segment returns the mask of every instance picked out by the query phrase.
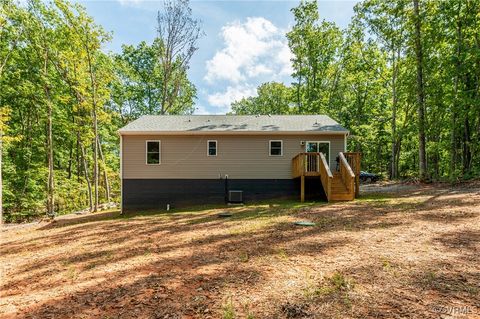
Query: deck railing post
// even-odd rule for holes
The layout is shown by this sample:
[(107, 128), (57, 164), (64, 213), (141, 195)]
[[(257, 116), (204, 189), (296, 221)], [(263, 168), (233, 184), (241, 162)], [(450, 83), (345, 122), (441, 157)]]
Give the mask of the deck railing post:
[(300, 197), (302, 198), (300, 198), (302, 203), (304, 202), (305, 198), (305, 177), (303, 174), (301, 177), (301, 192)]

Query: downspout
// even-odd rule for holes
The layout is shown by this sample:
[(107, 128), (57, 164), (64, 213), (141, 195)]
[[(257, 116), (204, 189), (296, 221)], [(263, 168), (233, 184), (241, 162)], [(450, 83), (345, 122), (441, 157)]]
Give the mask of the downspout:
[(120, 138), (120, 185), (121, 189), (120, 206), (120, 212), (121, 216), (124, 212), (123, 209), (123, 135), (120, 133), (119, 132)]
[(344, 136), (344, 152), (347, 152), (347, 136), (349, 135), (348, 131)]

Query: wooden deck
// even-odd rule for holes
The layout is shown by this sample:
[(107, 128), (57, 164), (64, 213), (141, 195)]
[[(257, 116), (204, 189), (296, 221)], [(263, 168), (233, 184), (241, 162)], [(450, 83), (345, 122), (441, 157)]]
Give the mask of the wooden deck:
[(319, 176), (319, 187), (322, 186), (329, 202), (332, 201), (343, 201), (352, 200), (358, 195), (359, 189), (360, 157), (360, 153), (339, 153), (339, 160), (338, 171), (332, 173), (325, 157), (324, 153), (309, 152), (296, 155), (292, 160), (292, 178), (300, 178), (301, 182), (300, 198), (302, 202), (305, 200), (305, 177), (312, 176)]

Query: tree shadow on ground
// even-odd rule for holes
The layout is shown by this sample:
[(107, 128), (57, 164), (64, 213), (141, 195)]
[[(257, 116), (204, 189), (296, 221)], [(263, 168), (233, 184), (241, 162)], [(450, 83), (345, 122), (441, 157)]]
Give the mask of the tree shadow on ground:
[[(370, 237), (377, 232), (407, 228), (419, 219), (414, 215), (404, 213), (404, 203), (374, 205), (362, 201), (351, 204), (337, 204), (290, 207), (263, 205), (231, 209), (233, 217), (225, 219), (218, 218), (218, 209), (169, 215), (164, 214), (121, 217), (104, 214), (105, 219), (90, 221), (82, 218), (80, 223), (65, 224), (39, 230), (39, 235), (23, 244), (21, 240), (8, 242), (0, 251), (12, 255), (33, 248), (39, 250), (33, 259), (24, 259), (9, 273), (10, 277), (3, 286), (4, 296), (17, 297), (23, 290), (34, 295), (43, 294), (53, 284), (59, 289), (65, 286), (66, 294), (35, 304), (23, 305), (17, 318), (41, 318), (46, 317), (65, 318), (100, 317), (106, 314), (119, 318), (144, 317), (152, 318), (192, 316), (201, 318), (209, 316), (218, 317), (222, 305), (232, 290), (244, 293), (266, 288), (270, 263), (280, 264), (287, 260), (300, 260), (307, 255), (320, 260), (329, 252), (347, 248), (354, 243), (353, 236), (357, 233)], [(408, 317), (413, 313), (405, 308), (417, 301), (412, 299), (411, 303), (377, 303), (379, 307), (361, 308), (357, 314), (380, 315), (385, 308)], [(374, 284), (375, 280), (363, 283), (362, 278), (370, 278), (372, 273), (380, 273), (385, 267), (374, 264), (350, 269), (344, 268), (339, 270), (363, 285)], [(439, 242), (452, 245), (472, 245), (472, 253), (476, 246), (470, 242), (479, 236), (474, 231), (466, 237), (456, 232), (438, 239)], [(429, 210), (444, 207), (446, 201), (438, 197), (427, 206)], [(317, 224), (313, 227), (300, 227), (291, 223), (296, 220), (310, 220)], [(388, 296), (392, 298), (413, 298), (402, 291), (393, 290)], [(335, 305), (335, 311), (348, 311), (348, 300)], [(280, 306), (276, 318), (285, 317), (290, 308)], [(68, 250), (56, 253), (51, 248), (68, 246)], [(66, 278), (71, 268), (78, 273), (78, 277)], [(77, 242), (82, 244), (77, 251), (69, 246)], [(423, 276), (416, 273), (411, 278), (411, 283)], [(411, 210), (424, 206), (423, 202), (415, 203)], [(362, 304), (361, 297), (353, 295), (351, 299)], [(322, 296), (327, 303), (332, 296)], [(374, 298), (367, 298), (369, 302), (375, 302)], [(313, 313), (324, 313), (317, 309)], [(458, 220), (477, 216), (473, 215)]]
[[(376, 263), (372, 263), (356, 266), (339, 267), (335, 273), (327, 274), (323, 277), (317, 278), (307, 286), (308, 291), (279, 301), (274, 313), (267, 318), (334, 318), (342, 317), (357, 318), (421, 318), (432, 319), (440, 318), (446, 309), (457, 309), (473, 316), (480, 313), (479, 290), (480, 273), (478, 267), (474, 269), (462, 267), (453, 259), (447, 261), (435, 260), (417, 263), (413, 268), (411, 264), (401, 261), (391, 264), (379, 259)], [(464, 318), (461, 313), (457, 313), (455, 317)]]
[[(158, 258), (161, 262), (157, 261), (141, 268), (171, 269), (178, 265), (187, 265), (186, 273), (208, 266), (223, 267), (240, 264), (243, 269), (243, 258), (262, 258), (278, 254), (277, 244), (284, 246), (290, 242), (317, 235), (323, 226), (308, 228), (300, 228), (289, 223), (281, 222), (255, 228), (225, 233), (209, 234), (196, 240), (192, 239), (179, 242), (163, 242), (157, 235), (167, 231), (177, 236), (182, 237), (194, 229), (208, 232), (212, 223), (219, 227), (237, 226), (247, 220), (264, 219), (265, 216), (255, 217), (258, 211), (256, 207), (249, 210), (242, 210), (237, 218), (230, 220), (217, 220), (195, 224), (186, 223), (180, 224), (167, 221), (142, 223), (125, 220), (107, 221), (90, 223), (88, 227), (75, 224), (67, 228), (61, 227), (54, 234), (38, 238), (38, 241), (45, 241), (49, 243), (45, 248), (77, 240), (87, 240), (87, 246), (100, 247), (97, 251), (73, 251), (68, 254), (53, 255), (47, 254), (36, 259), (34, 263), (26, 263), (15, 270), (16, 275), (28, 275), (20, 280), (14, 280), (3, 286), (9, 296), (9, 290), (24, 287), (32, 293), (44, 290), (46, 286), (53, 283), (49, 277), (52, 273), (51, 266), (59, 264), (73, 267), (79, 271), (95, 269), (117, 264), (133, 259), (146, 253), (162, 256), (176, 250), (189, 250), (179, 256)], [(292, 257), (298, 254), (321, 254), (324, 249), (330, 249), (348, 243), (344, 239), (333, 241), (323, 241), (298, 244), (295, 249), (287, 249), (288, 254)], [(124, 276), (122, 271), (104, 279), (109, 283), (116, 282)], [(119, 242), (125, 244), (120, 248), (111, 247)], [(224, 273), (213, 276), (221, 281)], [(153, 236), (153, 242), (143, 240), (149, 236)], [(53, 282), (56, 285), (62, 285), (62, 279)], [(53, 302), (63, 306), (65, 301)], [(95, 286), (91, 294), (97, 294)], [(366, 220), (374, 217), (365, 215)], [(336, 231), (333, 227), (327, 231)], [(10, 247), (3, 247), (8, 252)], [(274, 216), (283, 216), (283, 212), (279, 214)], [(142, 233), (141, 238), (135, 234)], [(166, 277), (172, 277), (170, 272)], [(272, 218), (271, 214), (266, 219)], [(186, 272), (181, 272), (183, 277)]]
[(65, 218), (58, 218), (39, 228), (39, 230), (45, 230), (64, 227), (70, 226), (101, 221), (110, 220), (117, 218), (121, 215), (119, 210), (115, 210), (113, 211), (109, 211), (93, 213), (88, 213), (80, 215), (72, 215), (62, 216)]
[[(175, 216), (173, 222), (164, 219), (164, 214), (160, 221), (139, 221), (118, 219), (112, 220), (110, 214), (101, 215), (108, 219), (103, 222), (98, 221), (84, 225), (74, 224), (69, 228), (52, 235), (37, 240), (43, 242), (43, 249), (71, 241), (88, 240), (90, 247), (101, 247), (99, 251), (78, 252), (71, 257), (61, 255), (54, 258), (50, 256), (39, 260), (32, 264), (17, 268), (16, 273), (19, 274), (37, 271), (54, 263), (64, 264), (68, 265), (81, 263), (86, 270), (104, 265), (117, 263), (143, 254), (147, 251), (151, 253), (162, 254), (178, 249), (192, 248), (196, 249), (224, 241), (230, 242), (216, 249), (228, 249), (228, 245), (243, 245), (247, 247), (256, 247), (255, 243), (264, 242), (262, 249), (266, 250), (272, 242), (280, 241), (284, 242), (321, 233), (341, 231), (361, 231), (367, 229), (385, 229), (405, 225), (405, 221), (399, 221), (386, 216), (396, 210), (392, 209), (388, 212), (378, 208), (366, 212), (362, 211), (346, 210), (342, 204), (316, 207), (307, 210), (303, 207), (296, 210), (283, 209), (278, 207), (247, 207), (239, 209), (228, 219), (219, 219), (216, 213), (204, 213)], [(280, 223), (260, 227), (260, 231), (255, 229), (223, 234), (210, 235), (198, 240), (191, 240), (169, 244), (156, 245), (150, 241), (149, 237), (160, 234), (167, 235), (176, 234), (180, 236), (191, 231), (206, 231), (220, 227), (229, 227), (233, 224), (254, 220), (266, 220), (287, 215), (316, 222), (316, 226), (306, 230), (293, 225)], [(42, 283), (41, 276), (33, 274), (23, 282), (34, 281), (40, 287)], [(7, 246), (2, 247), (6, 252), (15, 253), (15, 247)], [(115, 248), (105, 249), (116, 244), (122, 244), (126, 246), (117, 251)], [(22, 246), (23, 251), (30, 248)], [(319, 214), (318, 209), (323, 210)]]
[[(213, 307), (214, 299), (223, 298), (222, 288), (233, 286), (237, 289), (250, 289), (256, 285), (260, 285), (266, 275), (265, 270), (249, 268), (248, 259), (265, 257), (276, 253), (274, 248), (277, 238), (270, 229), (247, 234), (224, 237), (231, 239), (226, 243), (222, 236), (192, 243), (188, 253), (182, 256), (167, 258), (160, 258), (134, 271), (138, 272), (133, 281), (127, 284), (120, 283), (129, 275), (123, 271), (107, 277), (100, 286), (93, 286), (60, 299), (49, 301), (38, 307), (30, 308), (24, 317), (42, 317), (52, 313), (59, 317), (76, 317), (96, 315), (108, 311), (116, 317), (130, 317), (135, 314), (137, 305), (141, 306), (142, 316), (148, 317), (162, 315), (198, 315), (198, 311), (205, 311)], [(322, 250), (344, 245), (346, 241), (336, 240), (315, 245), (297, 247), (297, 254), (311, 253), (321, 255)], [(303, 236), (310, 236), (316, 230), (295, 228), (281, 237), (283, 245), (294, 239), (297, 240)], [(127, 251), (109, 262), (117, 263), (121, 260), (133, 258), (137, 252)], [(91, 263), (92, 254), (85, 256), (72, 256), (71, 262), (83, 262), (85, 257)], [(193, 302), (199, 298), (207, 300), (198, 306)], [(214, 269), (203, 275), (200, 270), (208, 267)], [(112, 281), (116, 287), (106, 289), (102, 286), (111, 286)], [(29, 278), (28, 282), (37, 281), (41, 278)], [(145, 271), (154, 275), (141, 276)], [(173, 280), (175, 288), (165, 288), (172, 285)], [(95, 310), (92, 310), (92, 305), (98, 305)], [(293, 256), (295, 252), (291, 251), (288, 255)], [(125, 291), (134, 296), (126, 296)], [(162, 306), (167, 302), (166, 307)], [(29, 287), (31, 292), (33, 287)]]

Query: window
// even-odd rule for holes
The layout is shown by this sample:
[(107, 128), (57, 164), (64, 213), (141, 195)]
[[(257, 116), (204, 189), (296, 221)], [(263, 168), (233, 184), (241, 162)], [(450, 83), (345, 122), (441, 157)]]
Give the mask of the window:
[(207, 155), (210, 156), (217, 156), (217, 141), (215, 140), (208, 140), (207, 143)]
[(160, 164), (160, 141), (146, 141), (146, 163), (152, 165)]
[(282, 156), (283, 154), (283, 141), (279, 140), (271, 140), (269, 144), (270, 144), (270, 156)]

